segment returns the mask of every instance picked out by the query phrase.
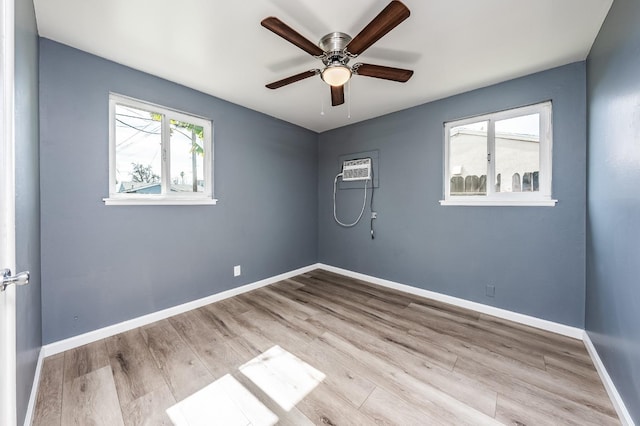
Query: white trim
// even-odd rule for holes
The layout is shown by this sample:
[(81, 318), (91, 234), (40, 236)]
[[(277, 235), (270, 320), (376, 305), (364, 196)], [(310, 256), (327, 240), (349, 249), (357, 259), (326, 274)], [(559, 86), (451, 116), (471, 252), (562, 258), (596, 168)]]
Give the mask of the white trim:
[[(0, 164), (0, 212), (0, 268), (9, 268), (15, 273), (16, 262), (15, 171), (15, 0), (2, 0), (0, 7), (0, 16), (2, 32), (0, 36), (0, 64), (1, 70), (0, 111), (2, 115), (0, 126), (2, 130), (0, 146), (2, 164)], [(15, 426), (17, 422), (16, 389), (16, 286), (9, 286), (0, 296), (0, 424), (7, 426)]]
[(48, 344), (42, 347), (42, 351), (46, 357), (71, 349), (139, 327), (213, 303), (231, 297), (263, 287), (319, 268), (317, 264), (313, 264), (308, 266), (228, 290), (189, 302), (145, 315), (129, 320)]
[(108, 198), (102, 198), (106, 206), (138, 205), (216, 205), (218, 200), (217, 199), (203, 198), (180, 198), (176, 197), (150, 198), (125, 198), (112, 197)]
[(395, 282), (324, 264), (318, 264), (319, 268), (329, 271), (397, 290), (407, 293), (450, 304), (515, 322), (555, 333), (576, 339), (582, 340), (583, 334), (583, 330), (579, 328), (562, 324), (515, 312), (439, 293)]
[[(443, 181), (444, 199), (439, 202), (444, 206), (555, 206), (557, 200), (552, 200), (552, 151), (553, 143), (552, 124), (553, 118), (552, 103), (550, 100), (522, 107), (519, 107), (443, 123), (444, 154)], [(533, 192), (513, 192), (495, 193), (494, 188), (496, 177), (495, 163), (496, 151), (495, 141), (497, 137), (495, 129), (495, 123), (502, 120), (529, 115), (539, 114), (539, 191)], [(451, 195), (450, 191), (451, 167), (451, 130), (457, 126), (485, 121), (487, 125), (486, 133), (488, 162), (486, 173), (486, 195), (469, 196)]]
[(415, 295), (447, 303), (545, 330), (573, 338), (581, 340), (583, 335), (583, 330), (578, 328), (518, 313), (415, 287), (320, 263), (317, 263), (295, 270), (199, 299), (109, 326), (42, 346), (42, 351), (46, 357), (142, 326), (197, 308), (296, 276), (317, 269), (321, 269), (369, 282)]
[(618, 415), (623, 425), (630, 426), (635, 426), (634, 422), (628, 410), (613, 381), (609, 375), (596, 349), (591, 340), (587, 331), (585, 329), (582, 339), (600, 377)]
[(29, 426), (31, 425), (35, 408), (41, 373), (44, 357), (44, 350), (40, 349), (34, 376), (33, 383), (27, 408), (24, 424), (24, 426)]
[[(103, 198), (105, 205), (215, 205), (217, 201), (214, 196), (213, 175), (213, 152), (214, 148), (213, 131), (213, 120), (204, 117), (110, 92), (109, 97), (109, 197)], [(151, 194), (133, 194), (119, 193), (116, 180), (116, 105), (129, 107), (156, 113), (161, 115), (161, 166), (160, 175), (161, 195)], [(170, 124), (171, 120), (186, 122), (203, 127), (203, 147), (204, 153), (203, 166), (204, 192), (179, 194), (169, 193), (171, 162), (171, 139)], [(168, 202), (167, 199), (176, 199), (176, 202)]]
[(512, 199), (503, 201), (494, 199), (492, 201), (481, 196), (482, 199), (468, 199), (471, 197), (464, 199), (460, 199), (453, 197), (447, 200), (440, 200), (439, 203), (443, 206), (526, 206), (551, 207), (555, 206), (558, 201), (553, 199), (547, 200), (516, 200)]

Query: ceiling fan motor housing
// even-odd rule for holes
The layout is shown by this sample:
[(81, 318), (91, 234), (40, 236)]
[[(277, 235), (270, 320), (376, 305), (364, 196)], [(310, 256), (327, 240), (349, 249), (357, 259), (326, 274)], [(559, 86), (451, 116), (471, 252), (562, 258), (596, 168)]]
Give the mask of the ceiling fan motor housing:
[(339, 64), (346, 65), (351, 58), (345, 53), (345, 48), (352, 39), (349, 35), (341, 32), (332, 32), (321, 38), (318, 44), (319, 46), (325, 53), (321, 59), (326, 66)]

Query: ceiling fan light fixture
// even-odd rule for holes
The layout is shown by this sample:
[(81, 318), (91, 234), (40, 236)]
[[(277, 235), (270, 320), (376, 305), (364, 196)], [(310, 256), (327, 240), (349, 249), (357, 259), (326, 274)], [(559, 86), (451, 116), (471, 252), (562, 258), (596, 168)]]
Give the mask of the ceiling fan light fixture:
[(321, 76), (324, 82), (325, 82), (331, 86), (343, 86), (351, 77), (352, 73), (349, 67), (342, 64), (333, 64), (328, 66), (322, 71)]

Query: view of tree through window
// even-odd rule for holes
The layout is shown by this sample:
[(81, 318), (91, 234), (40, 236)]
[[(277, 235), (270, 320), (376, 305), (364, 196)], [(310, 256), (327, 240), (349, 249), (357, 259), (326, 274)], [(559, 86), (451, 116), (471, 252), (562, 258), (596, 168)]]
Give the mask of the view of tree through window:
[(203, 127), (180, 121), (171, 120), (170, 128), (171, 148), (170, 164), (171, 168), (170, 174), (171, 178), (171, 191), (182, 192), (202, 192), (204, 188), (203, 168), (204, 164), (203, 137)]
[[(136, 108), (130, 106), (117, 104), (115, 108), (116, 190), (120, 193), (161, 194), (161, 188), (163, 168), (162, 124), (163, 114)], [(204, 128), (187, 122), (171, 119), (169, 128), (170, 132), (169, 154), (170, 174), (170, 192), (204, 192)]]

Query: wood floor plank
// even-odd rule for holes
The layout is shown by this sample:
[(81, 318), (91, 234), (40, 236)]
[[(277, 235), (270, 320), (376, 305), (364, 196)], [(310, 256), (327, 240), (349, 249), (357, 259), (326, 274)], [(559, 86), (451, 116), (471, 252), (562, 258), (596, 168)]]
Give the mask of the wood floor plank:
[(278, 312), (278, 307), (261, 298), (251, 298), (244, 299), (256, 309), (240, 315), (246, 323), (251, 323), (253, 327), (276, 344), (289, 347), (302, 347), (309, 343), (324, 331), (323, 328), (300, 319), (293, 315), (286, 318)]
[[(419, 360), (412, 368), (407, 362), (407, 357), (396, 354), (390, 358), (392, 364), (396, 358), (401, 362), (398, 366), (408, 371), (417, 376), (428, 374), (431, 384), (446, 392), (464, 400), (470, 405), (475, 407), (481, 411), (492, 416), (495, 410), (495, 403), (496, 393), (473, 381), (463, 376), (449, 374), (447, 371), (441, 371), (437, 368), (433, 366), (425, 366)], [(333, 332), (345, 336), (351, 341), (360, 343), (367, 338), (362, 339), (353, 335), (344, 334), (345, 330), (351, 329), (349, 324), (336, 324), (332, 327), (334, 321), (320, 319), (319, 322), (324, 322), (327, 327), (331, 328)], [(363, 346), (363, 349), (372, 353), (377, 353), (372, 347)]]
[(135, 329), (108, 338), (105, 342), (119, 398), (120, 404), (124, 406), (156, 389), (166, 386), (165, 380), (156, 365), (139, 329)]
[(578, 386), (579, 383), (569, 381), (558, 375), (545, 371), (541, 372), (534, 368), (525, 366), (517, 366), (508, 362), (496, 362), (488, 357), (476, 356), (473, 360), (461, 355), (456, 364), (456, 369), (473, 373), (475, 377), (499, 382), (504, 385), (495, 389), (500, 393), (509, 395), (512, 386), (518, 385), (535, 388), (542, 395), (548, 393), (554, 395), (560, 399), (591, 407), (595, 413), (602, 413), (608, 416), (615, 416), (615, 411), (607, 398), (603, 398), (603, 392), (604, 388), (584, 386)]
[(499, 330), (511, 332), (517, 331), (528, 337), (528, 339), (538, 342), (547, 342), (556, 346), (567, 347), (571, 349), (576, 350), (581, 353), (584, 348), (584, 343), (580, 340), (572, 338), (548, 331), (489, 315), (482, 313), (480, 316), (479, 321), (483, 323), (488, 323), (496, 326)]
[[(434, 361), (429, 355), (424, 353), (415, 345), (403, 343), (399, 337), (388, 334), (383, 331), (377, 333), (362, 329), (347, 322), (328, 315), (322, 315), (308, 320), (308, 321), (321, 324), (333, 333), (351, 341), (363, 350), (386, 359), (391, 363), (408, 371), (417, 372), (438, 367), (439, 363)], [(456, 361), (453, 359), (450, 364), (445, 365), (441, 367), (447, 371), (451, 371)]]
[(280, 288), (294, 290), (297, 288), (304, 286), (304, 284), (295, 281), (291, 279), (286, 279), (281, 281), (280, 281), (273, 284), (268, 287), (273, 288), (271, 289)]
[(417, 408), (406, 401), (387, 391), (379, 387), (373, 391), (364, 404), (360, 407), (360, 411), (374, 419), (376, 425), (394, 425), (421, 426), (426, 424), (433, 425), (447, 425), (442, 420), (436, 416), (431, 415), (431, 413)]
[(168, 320), (157, 321), (153, 326), (142, 329), (142, 333), (158, 368), (159, 368), (173, 395), (177, 401), (184, 399), (213, 381), (213, 377), (192, 350), (187, 346), (182, 338)]
[(270, 287), (264, 287), (263, 289), (264, 293), (276, 303), (280, 305), (281, 309), (285, 310), (290, 310), (294, 312), (297, 318), (304, 320), (316, 314), (321, 313), (316, 309), (314, 309), (306, 304), (289, 298), (282, 295)]
[[(401, 396), (411, 391), (399, 381), (394, 379), (394, 374), (398, 369), (390, 369), (378, 359), (374, 358), (369, 359), (368, 355), (362, 356), (358, 349), (338, 344), (324, 336), (320, 336), (309, 348), (316, 346), (325, 356), (345, 369), (345, 374), (349, 377), (360, 377)], [(417, 376), (414, 375), (415, 371), (404, 371), (418, 380), (422, 376), (427, 376), (429, 384), (446, 393), (475, 409), (491, 417), (495, 415), (497, 393), (479, 383), (467, 379), (463, 376), (459, 376), (454, 372), (448, 372), (433, 368), (419, 372)], [(347, 385), (344, 389), (350, 389)]]
[(207, 322), (203, 311), (199, 310), (194, 310), (169, 318), (169, 321), (189, 346), (192, 351), (197, 355), (214, 378), (218, 378), (230, 373), (238, 364), (239, 366), (237, 353), (226, 344), (226, 339), (212, 329)]
[[(406, 353), (420, 357), (431, 365), (438, 365), (449, 370), (453, 369), (457, 355), (433, 342), (426, 343), (411, 337), (407, 333), (402, 327), (393, 327), (392, 322), (384, 322), (378, 312), (374, 312), (364, 309), (360, 305), (345, 301), (341, 303), (334, 299), (330, 299), (328, 295), (323, 299), (321, 295), (305, 287), (297, 290), (305, 298), (319, 307), (323, 306), (330, 314), (315, 315), (314, 319), (326, 316), (326, 318), (337, 319), (356, 326), (359, 330), (353, 330), (373, 345), (370, 336), (376, 336), (379, 345), (391, 345)], [(320, 320), (309, 321), (321, 329), (325, 326)]]
[(420, 380), (396, 365), (391, 357), (385, 357), (381, 354), (374, 354), (353, 345), (350, 339), (346, 339), (331, 332), (322, 335), (322, 340), (333, 347), (345, 353), (352, 354), (365, 363), (370, 368), (380, 372), (387, 380), (387, 386), (396, 388), (403, 399), (447, 423), (452, 424), (487, 425), (499, 425), (492, 416), (488, 416), (451, 396), (435, 388), (426, 382)]
[(104, 339), (66, 351), (64, 357), (64, 381), (71, 381), (88, 373), (109, 365), (109, 359)]
[(609, 424), (616, 415), (606, 395), (598, 395), (579, 402), (575, 400), (575, 394), (585, 392), (572, 387), (570, 382), (557, 383), (554, 376), (548, 375), (540, 377), (540, 373), (532, 371), (524, 379), (520, 373), (517, 378), (509, 371), (509, 367), (496, 366), (488, 366), (486, 363), (461, 357), (456, 364), (455, 369), (463, 371), (481, 381), (498, 392), (498, 401), (503, 401), (503, 407), (498, 403), (496, 410), (496, 417), (501, 418), (499, 414), (504, 412), (504, 404), (517, 405), (524, 407), (528, 406), (533, 407), (541, 419), (555, 418), (561, 422), (589, 422), (600, 418), (603, 424)]
[(166, 409), (174, 405), (176, 401), (171, 392), (167, 384), (164, 385), (122, 406), (122, 410), (125, 426), (174, 426), (166, 411)]
[(323, 382), (316, 389), (298, 404), (298, 409), (316, 425), (330, 425), (334, 426), (347, 425), (375, 425), (375, 420), (362, 412), (356, 407), (332, 392)]
[[(228, 340), (227, 343), (232, 350), (238, 354), (239, 358), (238, 367), (241, 365), (266, 351), (275, 345), (274, 342), (267, 338), (265, 336), (254, 330), (246, 330), (241, 336)], [(279, 345), (288, 350), (292, 349), (285, 346)]]
[(512, 339), (506, 338), (497, 333), (494, 330), (481, 328), (476, 320), (469, 320), (463, 317), (457, 317), (438, 309), (434, 309), (424, 304), (412, 303), (405, 309), (415, 315), (419, 312), (424, 317), (428, 318), (430, 325), (462, 340), (510, 358), (514, 361), (524, 363), (542, 370), (545, 370), (544, 354), (539, 350), (522, 345), (518, 342)]
[(295, 406), (291, 410), (287, 411), (282, 408), (267, 394), (244, 375), (241, 373), (236, 371), (233, 375), (242, 385), (254, 395), (272, 412), (278, 416), (278, 426), (309, 426), (314, 423)]
[(67, 426), (75, 425), (80, 426), (90, 425), (95, 426), (118, 426), (124, 424), (113, 377), (111, 373), (111, 367), (107, 365), (70, 380), (65, 380), (63, 388), (62, 425)]
[(415, 301), (415, 297), (406, 293), (400, 291), (371, 284), (363, 281), (333, 273), (328, 271), (317, 270), (312, 272), (313, 279), (317, 279), (320, 286), (327, 285), (324, 283), (332, 283), (338, 286), (350, 288), (353, 292), (364, 294), (371, 298), (376, 298), (383, 301), (401, 306)]
[(45, 358), (43, 362), (41, 375), (38, 387), (38, 392), (32, 426), (57, 426), (61, 424), (61, 416), (64, 366), (64, 354), (59, 354), (54, 356)]
[(222, 337), (229, 338), (238, 337), (240, 332), (251, 324), (246, 324), (238, 321), (246, 312), (241, 315), (227, 311), (224, 306), (216, 303), (212, 304), (206, 305), (198, 309), (204, 316), (210, 327)]
[(243, 301), (236, 297), (232, 297), (216, 302), (215, 304), (217, 308), (222, 309), (232, 314), (237, 315), (244, 313), (252, 309), (251, 306), (246, 305)]
[(534, 348), (543, 354), (566, 359), (573, 363), (577, 363), (588, 366), (593, 366), (592, 361), (582, 341), (521, 324), (510, 322), (506, 322), (502, 319), (482, 314), (478, 322), (478, 327), (487, 330), (491, 330), (500, 335), (521, 343), (523, 347)]
[(326, 375), (324, 382), (332, 391), (351, 403), (354, 407), (360, 407), (375, 388), (376, 384), (367, 378), (367, 372), (362, 369), (356, 369), (352, 368), (353, 362), (342, 354), (334, 351), (327, 351), (326, 346), (316, 339), (303, 349), (296, 353), (297, 356), (322, 372)]
[(587, 426), (610, 426), (620, 425), (620, 422), (612, 417), (593, 412), (584, 406), (560, 400), (554, 401), (544, 397), (537, 390), (525, 401), (521, 400), (521, 395), (512, 392), (508, 395), (499, 394), (495, 418), (504, 424), (543, 425), (555, 426), (560, 424), (564, 425)]
[[(291, 332), (292, 329), (301, 330), (295, 327), (295, 324), (290, 324), (288, 328), (278, 322), (268, 317), (263, 316), (263, 313), (257, 312), (252, 312), (244, 315), (251, 315), (246, 319), (254, 321), (259, 330), (253, 329), (253, 335), (259, 333), (267, 340), (271, 342), (270, 346), (279, 345), (286, 348), (291, 351), (300, 348), (304, 347), (313, 340), (314, 336), (303, 333), (299, 333)], [(243, 336), (249, 336), (245, 332)]]
[(555, 375), (564, 377), (567, 381), (572, 381), (582, 386), (593, 386), (598, 387), (603, 386), (598, 373), (593, 364), (583, 364), (566, 358), (553, 355), (545, 355), (546, 370), (550, 373)]

